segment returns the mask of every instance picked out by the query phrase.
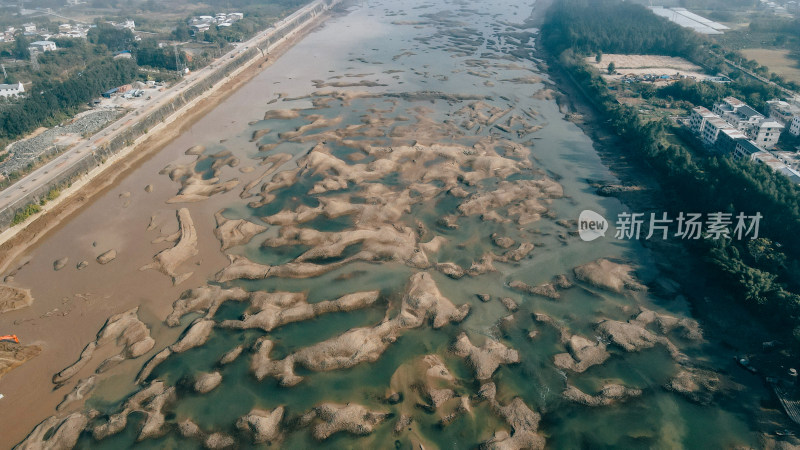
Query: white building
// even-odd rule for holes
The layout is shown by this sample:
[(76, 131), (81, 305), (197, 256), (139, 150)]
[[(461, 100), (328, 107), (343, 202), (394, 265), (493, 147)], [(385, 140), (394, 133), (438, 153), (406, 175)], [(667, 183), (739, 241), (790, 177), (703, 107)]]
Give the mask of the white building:
[(20, 81), (18, 84), (0, 84), (0, 97), (15, 97), (24, 93), (24, 89), (23, 85)]
[(780, 167), (777, 171), (787, 177), (793, 182), (800, 185), (800, 171), (793, 169), (789, 167)]
[[(714, 113), (703, 107), (693, 107), (687, 124), (692, 131), (697, 134), (705, 145), (716, 148), (719, 152), (732, 155), (733, 159), (743, 159), (760, 162), (768, 166), (773, 170), (789, 178), (792, 182), (800, 184), (800, 152), (771, 152), (765, 149), (772, 148), (778, 141), (784, 125), (777, 120), (765, 118), (740, 100), (730, 97), (714, 106)], [(794, 116), (789, 131), (800, 133), (800, 116)], [(739, 125), (734, 128), (733, 124)]]
[(752, 131), (749, 135), (754, 139), (757, 144), (764, 148), (768, 149), (774, 147), (779, 140), (780, 134), (784, 127), (782, 124), (774, 120), (765, 120), (753, 126)]
[(720, 152), (724, 154), (733, 154), (739, 141), (747, 140), (747, 136), (740, 130), (732, 128), (725, 128), (719, 131), (715, 145)]
[(753, 140), (760, 146), (764, 148), (772, 148), (778, 141), (784, 125), (773, 119), (768, 119), (748, 105), (742, 101), (734, 97), (727, 97), (715, 105), (713, 111), (731, 125), (745, 133), (749, 138)]
[(767, 153), (753, 142), (749, 140), (740, 140), (737, 144), (734, 151), (733, 156), (734, 159), (739, 159), (744, 158), (750, 160), (754, 160), (757, 154), (763, 153)]
[(752, 159), (768, 166), (774, 171), (780, 173), (790, 179), (792, 182), (800, 184), (800, 172), (797, 170), (789, 166), (783, 161), (772, 154), (768, 152), (761, 152), (754, 155)]
[(800, 116), (795, 116), (792, 121), (790, 125), (789, 130), (790, 133), (795, 136), (799, 136), (800, 134)]
[(34, 41), (29, 46), (29, 50), (32, 52), (43, 52), (52, 51), (57, 49), (55, 42), (49, 41)]
[(781, 100), (776, 99), (767, 101), (770, 111), (770, 117), (778, 121), (787, 126), (790, 124), (794, 117), (800, 115), (800, 106)]
[(800, 170), (800, 152), (778, 151), (772, 151), (773, 154), (785, 164), (791, 168), (796, 170)]
[(692, 131), (697, 134), (702, 133), (706, 120), (713, 118), (718, 116), (706, 108), (701, 106), (693, 108), (689, 120), (689, 126)]
[(748, 105), (735, 97), (726, 97), (723, 101), (714, 105), (714, 113), (718, 115), (735, 127), (747, 133), (749, 129), (766, 118)]
[(132, 31), (136, 30), (135, 29), (135, 23), (132, 19), (128, 19), (123, 22), (110, 22), (113, 27), (117, 29), (128, 29)]
[(204, 23), (198, 23), (190, 26), (190, 28), (194, 30), (196, 32), (204, 32), (210, 29), (210, 24)]
[(712, 146), (716, 144), (719, 134), (721, 130), (731, 128), (731, 126), (724, 120), (718, 117), (713, 117), (706, 120), (702, 130), (701, 138), (705, 144)]
[(229, 27), (235, 22), (242, 19), (244, 17), (243, 13), (217, 13), (214, 17), (206, 15), (193, 17), (189, 21), (189, 26), (196, 32), (202, 32), (208, 30), (213, 24), (222, 27)]
[(800, 136), (800, 103), (798, 103), (796, 99), (792, 99), (788, 102), (776, 99), (766, 102), (769, 104), (771, 117), (784, 125), (793, 136)]

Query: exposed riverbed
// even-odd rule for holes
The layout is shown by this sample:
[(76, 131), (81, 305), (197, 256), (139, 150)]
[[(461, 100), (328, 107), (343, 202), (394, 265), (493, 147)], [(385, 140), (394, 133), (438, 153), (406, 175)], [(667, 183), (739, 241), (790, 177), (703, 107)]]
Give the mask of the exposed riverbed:
[(612, 219), (626, 208), (615, 199), (597, 196), (587, 180), (614, 181), (583, 132), (562, 114), (532, 53), (537, 30), (526, 24), (534, 5), (526, 1), (475, 2), (370, 0), (338, 14), (64, 226), (15, 265), (14, 284), (31, 289), (33, 305), (2, 317), (34, 341), (41, 326), (63, 329), (64, 342), (51, 344), (21, 369), (38, 368), (31, 381), (47, 386), (51, 376), (74, 363), (109, 315), (133, 311), (105, 328), (88, 363), (62, 373), (55, 393), (21, 393), (24, 382), (13, 370), (0, 383), (0, 390), (18, 402), (34, 402), (43, 419), (77, 385), (102, 370), (86, 399), (63, 407), (50, 425), (84, 428), (78, 446), (109, 449), (131, 446), (188, 448), (273, 442), (284, 448), (335, 447), (384, 448), (422, 443), (426, 448), (525, 447), (723, 448), (758, 445), (750, 410), (757, 408), (757, 397), (720, 370), (731, 365), (727, 351), (707, 342), (672, 280), (662, 279), (649, 252), (637, 243), (606, 238), (587, 243), (577, 238), (575, 219), (587, 208)]

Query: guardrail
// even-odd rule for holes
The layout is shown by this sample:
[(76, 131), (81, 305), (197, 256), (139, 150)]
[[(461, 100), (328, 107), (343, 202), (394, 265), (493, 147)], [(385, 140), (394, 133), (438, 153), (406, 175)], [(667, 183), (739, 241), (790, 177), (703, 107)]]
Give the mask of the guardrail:
[(53, 189), (60, 189), (87, 173), (146, 133), (149, 129), (162, 122), (235, 71), (263, 53), (291, 32), (303, 27), (320, 14), (338, 4), (342, 0), (318, 0), (293, 13), (259, 34), (265, 33), (264, 37), (253, 46), (241, 52), (231, 59), (215, 69), (212, 73), (179, 94), (170, 102), (149, 113), (107, 142), (95, 148), (56, 174), (47, 182), (29, 192), (23, 197), (0, 211), (0, 231), (9, 227), (17, 213), (30, 204), (37, 204)]

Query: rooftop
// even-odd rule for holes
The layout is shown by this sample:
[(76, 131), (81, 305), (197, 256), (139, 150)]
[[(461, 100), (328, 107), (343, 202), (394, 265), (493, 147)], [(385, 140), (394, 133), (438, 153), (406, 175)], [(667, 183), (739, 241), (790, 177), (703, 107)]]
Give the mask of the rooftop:
[(697, 113), (704, 117), (714, 117), (717, 115), (712, 112), (706, 108), (702, 106), (698, 106), (694, 108), (693, 107), (692, 111)]
[(726, 128), (719, 131), (723, 133), (729, 137), (734, 140), (739, 139), (746, 139), (747, 137), (743, 132), (737, 129), (733, 128)]
[(737, 144), (737, 148), (739, 148), (747, 154), (752, 155), (762, 152), (766, 153), (751, 140), (742, 140)]
[(737, 114), (749, 118), (758, 116), (762, 116), (760, 113), (748, 105), (744, 104), (741, 105), (743, 106), (739, 106), (737, 110)]
[(748, 105), (742, 101), (737, 98), (733, 97), (727, 97), (723, 99), (723, 102), (726, 103), (735, 108), (739, 108)]
[(665, 18), (683, 27), (692, 29), (697, 32), (702, 34), (713, 35), (722, 34), (721, 30), (728, 27), (709, 20), (688, 11), (683, 8), (666, 8), (660, 7), (650, 7), (651, 11), (655, 14)]
[(763, 151), (753, 155), (754, 159), (755, 159), (769, 166), (774, 170), (778, 170), (782, 167), (786, 167), (784, 163), (769, 152)]
[(725, 30), (729, 29), (729, 27), (696, 14), (691, 12), (684, 8), (677, 8), (670, 8), (677, 13), (692, 20), (694, 20), (698, 22), (716, 30)]
[(765, 127), (780, 128), (784, 128), (784, 125), (774, 120), (766, 120), (757, 125), (761, 128)]
[(800, 172), (796, 170), (786, 166), (780, 168), (778, 168), (777, 171), (788, 177), (791, 181), (795, 183), (800, 184)]
[(730, 127), (730, 125), (724, 120), (718, 117), (710, 117), (705, 123), (710, 124), (719, 129), (731, 128)]

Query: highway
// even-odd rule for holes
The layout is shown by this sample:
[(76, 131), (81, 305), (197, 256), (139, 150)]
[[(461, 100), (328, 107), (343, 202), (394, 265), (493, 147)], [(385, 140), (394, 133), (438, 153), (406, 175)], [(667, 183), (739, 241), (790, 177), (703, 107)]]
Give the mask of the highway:
[[(314, 2), (256, 35), (246, 42), (240, 43), (232, 50), (197, 72), (191, 73), (165, 91), (161, 92), (143, 107), (132, 110), (91, 137), (80, 142), (62, 153), (0, 192), (0, 212), (10, 207), (19, 208), (25, 205), (20, 203), (28, 193), (50, 184), (53, 180), (72, 169), (87, 153), (112, 140), (125, 130), (139, 118), (143, 118), (168, 102), (172, 101), (185, 90), (203, 81), (211, 75), (219, 64), (227, 62), (238, 54), (256, 44), (294, 19), (319, 2)], [(283, 38), (277, 44), (292, 36), (302, 27), (298, 27)], [(171, 118), (185, 111), (186, 106), (173, 113)], [(247, 63), (236, 69), (240, 70), (250, 65)]]

